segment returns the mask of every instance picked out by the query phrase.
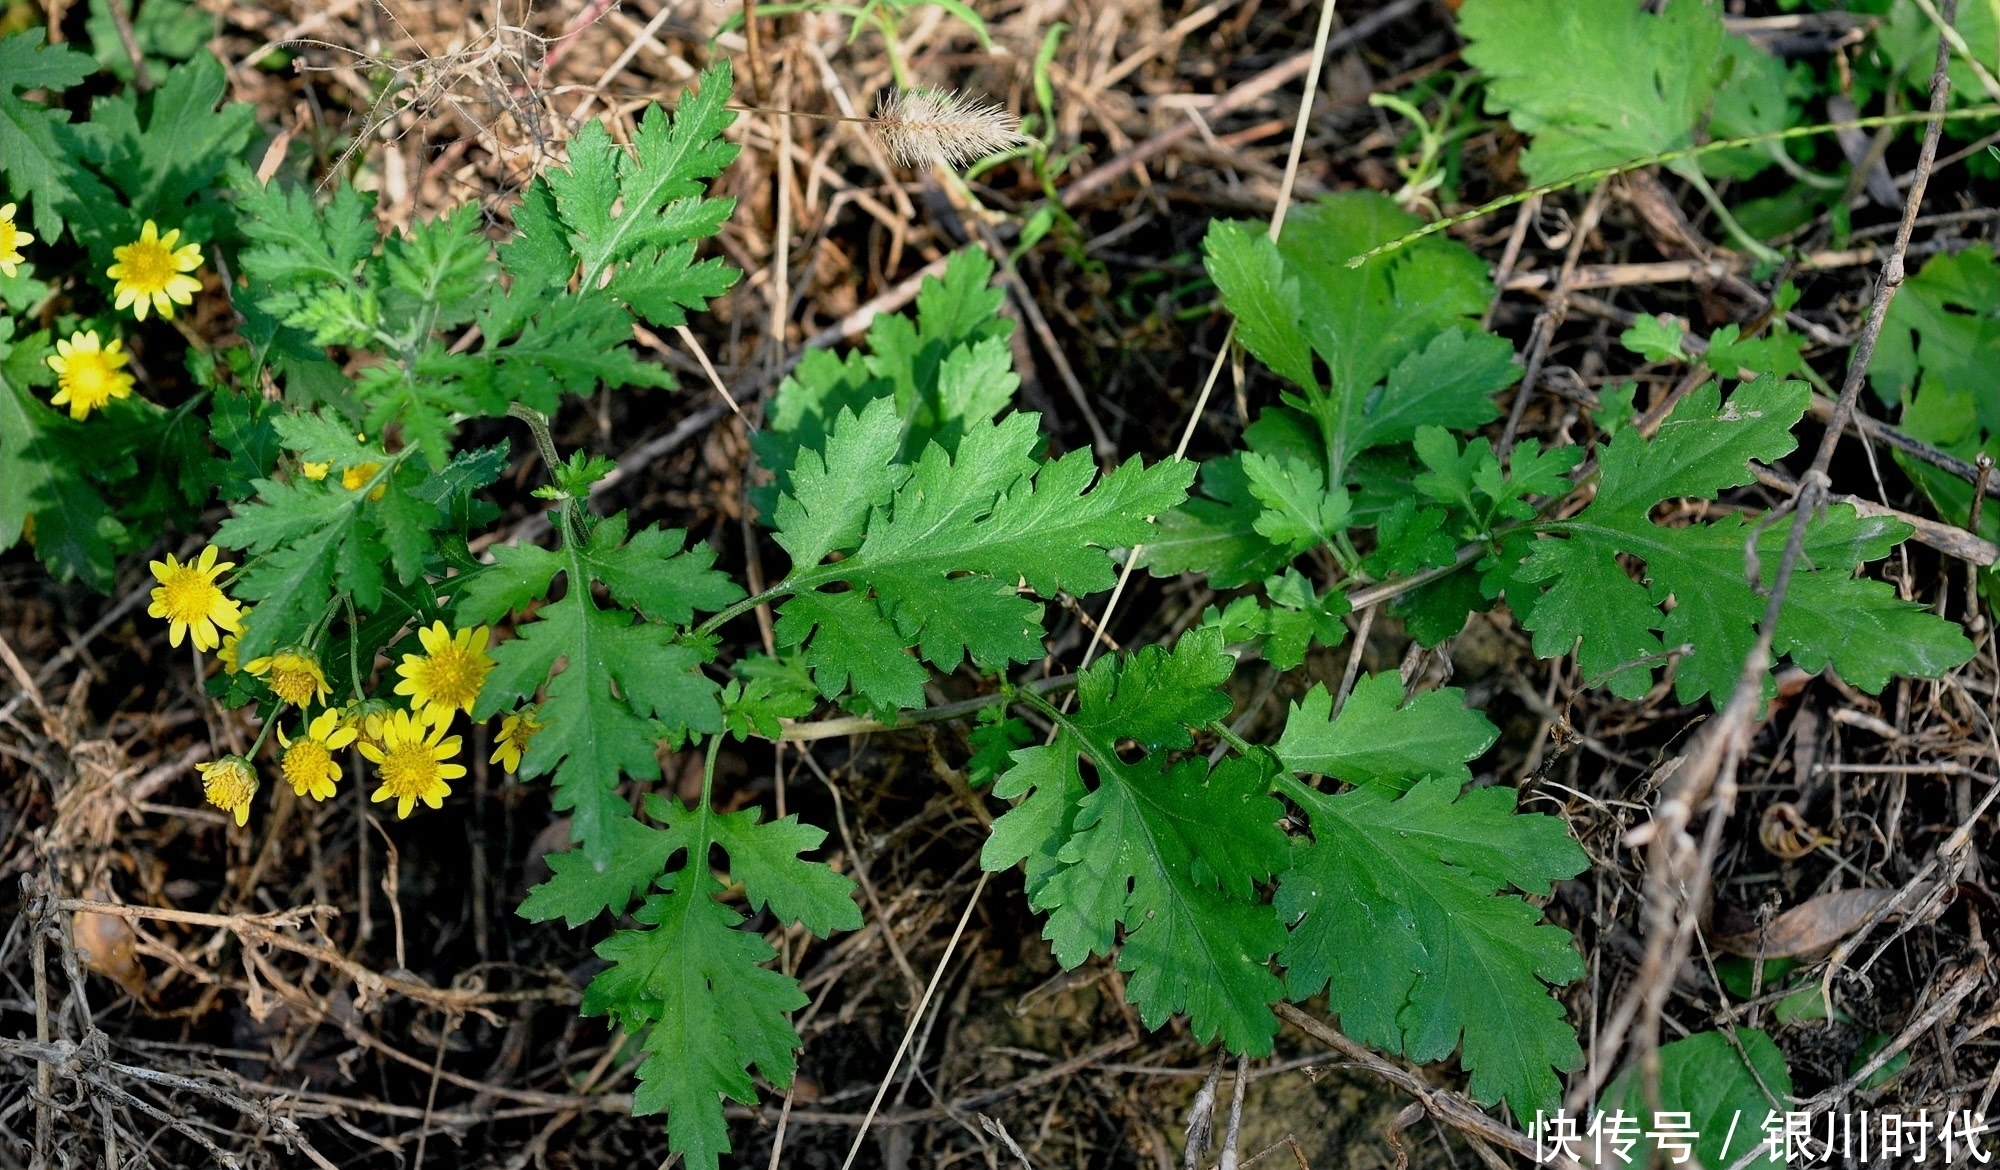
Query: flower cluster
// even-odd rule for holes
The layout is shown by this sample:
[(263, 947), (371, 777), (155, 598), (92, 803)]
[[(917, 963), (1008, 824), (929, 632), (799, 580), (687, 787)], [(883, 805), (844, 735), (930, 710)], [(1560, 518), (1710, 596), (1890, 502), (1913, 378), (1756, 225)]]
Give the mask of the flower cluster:
[[(415, 631), (424, 652), (404, 655), (395, 692), (409, 699), (408, 709), (360, 695), (342, 707), (327, 706), (333, 690), (317, 654), (308, 645), (294, 645), (238, 665), (235, 646), (248, 610), (226, 594), (219, 578), (232, 567), (212, 545), (186, 564), (171, 554), (150, 566), (158, 582), (149, 614), (169, 622), (169, 642), (176, 647), (190, 637), (197, 651), (216, 650), (226, 669), (262, 679), (280, 704), (302, 712), (295, 732), (272, 720), (265, 729), (277, 733), (280, 772), (298, 797), (321, 801), (334, 797), (344, 773), (337, 753), (351, 746), (378, 768), (380, 783), (371, 795), (372, 802), (395, 801), (398, 818), (407, 818), (418, 802), (436, 810), (467, 768), (457, 762), (464, 740), (449, 731), (459, 713), (470, 713), (495, 662), (488, 652), (488, 627), (454, 630), (440, 620)], [(199, 767), (206, 799), (245, 825), (259, 784), (254, 760), (263, 735), (247, 755), (231, 755)], [(531, 738), (543, 727), (533, 706), (504, 717), (491, 761), (516, 771)]]
[[(156, 309), (162, 318), (171, 319), (175, 305), (189, 305), (201, 282), (191, 275), (204, 261), (199, 243), (179, 244), (179, 228), (160, 235), (155, 221), (146, 220), (138, 241), (113, 249), (116, 260), (105, 272), (114, 281), (115, 309), (130, 308), (140, 322)], [(131, 359), (119, 337), (105, 342), (96, 330), (80, 330), (56, 342), (57, 353), (45, 359), (58, 378), (58, 388), (50, 403), (55, 407), (67, 406), (72, 419), (81, 422), (113, 400), (132, 396), (135, 377), (124, 370)], [(16, 225), (17, 204), (0, 205), (0, 275), (14, 277), (25, 258), (19, 247), (36, 239)]]

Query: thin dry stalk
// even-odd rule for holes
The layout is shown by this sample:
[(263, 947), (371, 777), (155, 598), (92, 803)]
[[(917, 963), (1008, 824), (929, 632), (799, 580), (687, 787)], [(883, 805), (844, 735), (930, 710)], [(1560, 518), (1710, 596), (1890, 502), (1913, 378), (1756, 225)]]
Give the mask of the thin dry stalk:
[[(1824, 504), (1831, 482), (1826, 469), (1852, 414), (1890, 305), (1905, 279), (1905, 257), (1932, 170), (1950, 88), (1950, 43), (1940, 36), (1930, 88), (1930, 113), (1906, 207), (1866, 322), (1856, 342), (1842, 391), (1812, 465), (1802, 478), (1787, 541), (1773, 581), (1757, 639), (1724, 710), (1692, 744), (1662, 796), (1654, 820), (1627, 837), (1630, 844), (1651, 846), (1646, 891), (1648, 938), (1640, 973), (1599, 1038), (1586, 1074), (1573, 1085), (1567, 1103), (1572, 1112), (1582, 1110), (1608, 1079), (1613, 1059), (1636, 1024), (1641, 1069), (1650, 1090), (1657, 1083), (1659, 1027), (1673, 976), (1687, 957), (1699, 908), (1706, 898), (1721, 842), (1720, 829), (1734, 808), (1737, 766), (1747, 756), (1762, 697), (1778, 619), (1804, 544), (1806, 526)], [(1698, 844), (1688, 830), (1697, 812), (1705, 809), (1710, 819)], [(1955, 16), (1957, 0), (1944, 0), (1945, 23)]]

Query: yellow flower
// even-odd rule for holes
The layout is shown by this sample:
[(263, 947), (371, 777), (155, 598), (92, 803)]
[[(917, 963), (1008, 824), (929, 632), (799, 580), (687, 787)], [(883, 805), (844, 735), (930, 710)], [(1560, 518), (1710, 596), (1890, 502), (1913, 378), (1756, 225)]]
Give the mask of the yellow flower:
[[(367, 484), (381, 468), (380, 462), (367, 462), (342, 470), (342, 486), (349, 491), (357, 491)], [(369, 493), (368, 498), (371, 502), (382, 499), (386, 491), (387, 483), (379, 484)]]
[(281, 726), (277, 732), (280, 743), (286, 749), (280, 762), (283, 773), (299, 797), (309, 796), (318, 801), (333, 797), (342, 770), (333, 753), (355, 742), (359, 734), (354, 728), (342, 725), (340, 712), (328, 708), (303, 729), (298, 740), (288, 740)]
[(83, 421), (92, 410), (101, 409), (113, 398), (125, 398), (132, 394), (134, 378), (122, 369), (130, 359), (123, 349), (121, 340), (114, 338), (107, 347), (101, 345), (98, 333), (91, 331), (73, 334), (69, 340), (57, 340), (57, 354), (46, 359), (47, 363), (58, 375), (58, 390), (50, 402), (56, 406), (68, 405), (71, 418)]
[(113, 249), (116, 261), (105, 274), (115, 281), (117, 311), (131, 306), (137, 319), (144, 322), (150, 309), (157, 309), (163, 318), (172, 318), (175, 304), (190, 305), (193, 294), (201, 288), (201, 281), (185, 274), (197, 270), (202, 262), (200, 244), (192, 243), (176, 248), (181, 233), (177, 228), (160, 237), (156, 224), (151, 219), (145, 221), (139, 241)]
[(406, 654), (397, 669), (401, 679), (394, 691), (411, 697), (414, 704), (430, 718), (447, 722), (453, 710), (471, 711), (487, 675), (496, 663), (486, 652), (489, 629), (485, 626), (453, 633), (440, 621), (417, 632), (427, 655)]
[(231, 755), (216, 761), (198, 765), (208, 802), (234, 815), (235, 822), (240, 826), (247, 823), (249, 806), (260, 786), (253, 765), (244, 757)]
[(10, 278), (16, 275), (18, 264), (25, 258), (19, 249), (21, 245), (34, 242), (35, 237), (17, 227), (15, 219), (17, 208), (15, 202), (0, 206), (0, 273)]
[(517, 771), (530, 739), (546, 726), (537, 720), (539, 707), (531, 706), (504, 718), (489, 763), (501, 763), (509, 775)]
[(170, 645), (177, 647), (191, 629), (195, 648), (204, 651), (216, 648), (219, 643), (218, 629), (231, 632), (240, 631), (241, 614), (239, 603), (227, 597), (214, 580), (218, 575), (235, 566), (233, 562), (216, 563), (217, 548), (209, 545), (197, 560), (182, 564), (170, 553), (165, 562), (153, 561), (149, 567), (160, 585), (151, 591), (152, 603), (148, 611), (150, 616), (170, 620)]
[(248, 663), (242, 668), (254, 676), (265, 677), (275, 694), (283, 701), (302, 708), (312, 703), (324, 704), (331, 690), (321, 667), (311, 651), (303, 647), (290, 647)]
[(306, 479), (316, 481), (324, 480), (330, 471), (330, 462), (319, 462), (301, 461), (301, 471)]
[[(222, 637), (216, 656), (227, 673), (236, 673), (241, 669), (236, 651), (241, 632), (231, 632)], [(254, 610), (255, 606), (243, 606), (239, 614), (239, 624), (248, 619)]]
[(355, 730), (360, 744), (380, 744), (383, 724), (393, 708), (381, 699), (368, 698), (353, 701), (341, 709), (340, 727)]
[(420, 800), (434, 810), (451, 791), (446, 781), (464, 776), (467, 769), (450, 761), (462, 748), (461, 736), (444, 736), (449, 723), (424, 719), (404, 710), (396, 710), (381, 720), (380, 744), (360, 743), (361, 754), (380, 767), (382, 784), (370, 797), (374, 803), (396, 798), (399, 819), (407, 817), (416, 801)]

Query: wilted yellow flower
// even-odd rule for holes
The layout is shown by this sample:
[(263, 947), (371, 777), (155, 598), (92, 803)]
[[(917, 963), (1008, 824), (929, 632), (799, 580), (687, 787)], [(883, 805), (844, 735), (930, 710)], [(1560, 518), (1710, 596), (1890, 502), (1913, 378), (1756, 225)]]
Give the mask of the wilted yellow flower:
[(152, 603), (148, 611), (150, 616), (170, 620), (170, 644), (177, 648), (191, 629), (195, 648), (204, 651), (216, 648), (219, 643), (218, 629), (235, 632), (240, 629), (241, 614), (239, 603), (227, 597), (214, 580), (218, 575), (235, 566), (233, 562), (216, 563), (217, 550), (211, 544), (197, 560), (182, 564), (170, 553), (164, 562), (151, 562), (149, 567), (160, 585), (151, 591)]
[(406, 654), (397, 669), (401, 679), (394, 693), (410, 696), (415, 706), (431, 718), (447, 722), (453, 710), (472, 711), (486, 676), (496, 663), (487, 653), (488, 626), (450, 632), (441, 620), (417, 632), (427, 655)]
[(35, 236), (19, 229), (15, 219), (17, 208), (16, 203), (8, 203), (0, 207), (0, 273), (10, 278), (16, 276), (18, 264), (26, 258), (19, 250), (21, 245), (34, 242)]
[(47, 363), (58, 375), (58, 390), (51, 400), (52, 406), (68, 405), (71, 418), (83, 421), (91, 411), (103, 408), (111, 399), (128, 397), (132, 394), (134, 378), (122, 370), (130, 358), (123, 350), (121, 340), (115, 338), (106, 346), (102, 346), (97, 332), (76, 332), (69, 340), (57, 340), (57, 354), (46, 358)]
[(301, 471), (306, 479), (316, 481), (324, 480), (330, 471), (330, 462), (319, 462), (301, 461)]
[(330, 687), (316, 656), (307, 648), (294, 646), (249, 662), (242, 668), (252, 675), (265, 678), (273, 691), (280, 699), (297, 707), (304, 707), (312, 703), (323, 704), (330, 693)]
[(258, 789), (259, 784), (253, 765), (244, 757), (233, 755), (197, 766), (203, 781), (205, 796), (209, 803), (232, 814), (239, 827), (247, 823), (250, 804)]
[(177, 228), (160, 237), (156, 224), (150, 219), (144, 223), (139, 241), (113, 249), (116, 261), (105, 274), (115, 281), (117, 311), (131, 306), (138, 321), (145, 320), (150, 309), (157, 309), (163, 318), (172, 318), (175, 304), (188, 305), (201, 286), (200, 280), (186, 274), (199, 268), (202, 262), (200, 244), (192, 243), (176, 248), (181, 233)]
[[(381, 468), (380, 462), (366, 462), (343, 469), (341, 475), (341, 481), (344, 488), (350, 491), (358, 491), (374, 477)], [(387, 483), (376, 484), (367, 497), (372, 502), (382, 499), (386, 491)]]
[(507, 773), (512, 774), (517, 771), (530, 739), (545, 726), (536, 719), (540, 709), (534, 705), (504, 717), (489, 763), (501, 763)]
[(398, 818), (406, 818), (419, 799), (434, 810), (451, 791), (446, 781), (464, 776), (467, 769), (451, 761), (462, 748), (461, 736), (446, 736), (447, 722), (428, 720), (398, 709), (381, 720), (379, 744), (360, 743), (361, 754), (380, 767), (382, 784), (370, 797), (374, 803), (394, 798), (398, 803)]
[(277, 732), (280, 743), (286, 749), (281, 760), (282, 771), (297, 795), (325, 801), (334, 795), (342, 770), (333, 753), (355, 742), (358, 734), (355, 728), (343, 726), (340, 712), (330, 709), (324, 711), (302, 730), (298, 740), (288, 739), (281, 726)]

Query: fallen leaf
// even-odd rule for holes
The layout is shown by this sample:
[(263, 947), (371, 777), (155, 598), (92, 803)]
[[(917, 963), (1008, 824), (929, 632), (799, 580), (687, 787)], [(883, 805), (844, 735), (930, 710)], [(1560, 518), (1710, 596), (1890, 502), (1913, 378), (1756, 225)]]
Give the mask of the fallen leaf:
[(136, 954), (136, 936), (129, 922), (118, 916), (79, 911), (72, 919), (72, 936), (79, 955), (87, 968), (113, 980), (136, 998), (147, 999), (146, 973)]
[(1820, 895), (1780, 915), (1763, 932), (1752, 931), (1718, 937), (1716, 945), (1727, 953), (1766, 959), (1810, 955), (1833, 945), (1861, 925), (1877, 908), (1895, 896), (1894, 890), (1854, 889)]

